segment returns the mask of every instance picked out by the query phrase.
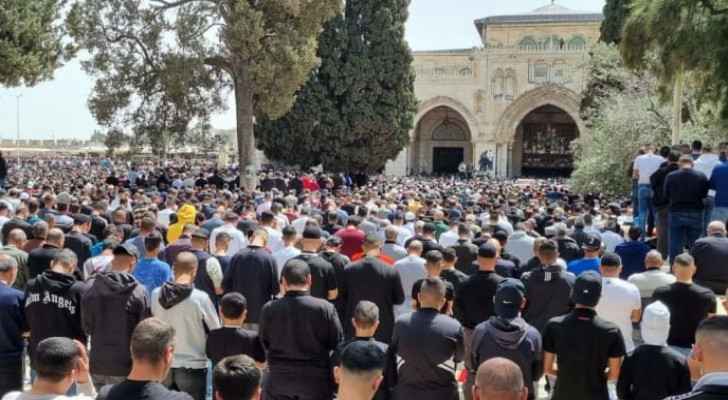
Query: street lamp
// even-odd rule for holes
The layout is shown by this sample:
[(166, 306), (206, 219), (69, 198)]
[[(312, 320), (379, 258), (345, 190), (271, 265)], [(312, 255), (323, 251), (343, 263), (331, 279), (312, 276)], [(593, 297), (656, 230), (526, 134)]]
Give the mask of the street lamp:
[(17, 124), (16, 141), (17, 163), (17, 167), (15, 168), (20, 168), (20, 142), (19, 144), (20, 136), (20, 99), (22, 98), (22, 94), (18, 94), (16, 95), (17, 105), (17, 115), (16, 120)]

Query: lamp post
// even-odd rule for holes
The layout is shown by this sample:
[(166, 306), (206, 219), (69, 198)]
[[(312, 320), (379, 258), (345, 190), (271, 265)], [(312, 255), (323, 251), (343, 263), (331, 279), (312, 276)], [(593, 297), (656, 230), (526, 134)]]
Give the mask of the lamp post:
[(20, 99), (22, 98), (22, 94), (18, 94), (17, 96), (16, 94), (17, 106), (16, 124), (17, 122), (16, 140), (17, 164), (16, 168), (20, 168), (20, 142), (19, 144), (20, 136)]

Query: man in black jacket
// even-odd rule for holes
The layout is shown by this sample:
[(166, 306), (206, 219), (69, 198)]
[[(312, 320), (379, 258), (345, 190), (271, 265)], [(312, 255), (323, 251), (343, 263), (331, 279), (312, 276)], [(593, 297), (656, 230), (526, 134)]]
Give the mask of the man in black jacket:
[(702, 376), (693, 387), (693, 391), (688, 395), (677, 396), (666, 400), (718, 400), (728, 398), (728, 316), (717, 316), (703, 321), (699, 327), (696, 336), (696, 344), (693, 351), (692, 362), (696, 370), (702, 371)]
[(76, 280), (73, 275), (76, 268), (77, 258), (72, 251), (65, 249), (58, 251), (52, 261), (50, 270), (44, 272), (28, 282), (26, 289), (25, 313), (30, 330), (30, 338), (29, 351), (31, 355), (39, 342), (49, 337), (60, 336), (78, 340), (86, 344), (86, 335), (82, 328), (81, 317), (81, 299), (86, 288), (84, 284)]
[(78, 265), (83, 266), (86, 261), (91, 257), (91, 248), (93, 244), (91, 240), (85, 235), (90, 231), (91, 223), (91, 219), (89, 216), (81, 214), (75, 214), (73, 217), (74, 222), (70, 232), (65, 236), (64, 247), (73, 251), (76, 255), (78, 259)]
[(458, 227), (458, 231), (459, 239), (453, 247), (455, 249), (457, 260), (455, 268), (467, 275), (471, 275), (477, 271), (477, 266), (475, 262), (477, 258), (478, 248), (471, 241), (471, 237), (472, 233), (469, 227), (465, 224), (460, 224)]
[(293, 260), (287, 262), (282, 272), (282, 281), (285, 297), (270, 302), (262, 308), (260, 322), (260, 338), (267, 353), (269, 374), (263, 389), (265, 398), (271, 400), (297, 398), (301, 400), (315, 400), (332, 398), (334, 390), (329, 353), (335, 351), (343, 339), (342, 329), (334, 306), (326, 300), (316, 298), (310, 295), (311, 275), (308, 265), (302, 260)]
[(707, 177), (703, 173), (693, 169), (693, 159), (688, 155), (682, 155), (679, 160), (679, 169), (669, 174), (665, 179), (664, 190), (665, 197), (669, 200), (669, 213), (668, 217), (669, 231), (669, 253), (671, 262), (686, 248), (691, 249), (696, 240), (704, 233), (704, 201), (708, 194), (709, 184)]
[(653, 193), (653, 205), (655, 209), (657, 238), (657, 249), (663, 255), (668, 254), (668, 211), (669, 199), (665, 198), (664, 187), (664, 183), (667, 176), (678, 169), (679, 152), (672, 150), (667, 157), (667, 162), (662, 165), (650, 178), (651, 186)]
[(65, 234), (59, 229), (55, 228), (49, 230), (47, 235), (46, 242), (40, 247), (29, 252), (28, 259), (28, 270), (30, 279), (34, 278), (50, 268), (51, 262), (59, 251), (63, 248), (65, 240)]
[(131, 370), (130, 339), (137, 324), (150, 315), (150, 305), (145, 288), (131, 275), (136, 263), (136, 247), (130, 244), (123, 244), (114, 249), (114, 257), (111, 262), (110, 271), (98, 274), (87, 282), (88, 289), (82, 299), (82, 321), (84, 330), (91, 338), (90, 360), (93, 382), (98, 391), (103, 385), (121, 383)]

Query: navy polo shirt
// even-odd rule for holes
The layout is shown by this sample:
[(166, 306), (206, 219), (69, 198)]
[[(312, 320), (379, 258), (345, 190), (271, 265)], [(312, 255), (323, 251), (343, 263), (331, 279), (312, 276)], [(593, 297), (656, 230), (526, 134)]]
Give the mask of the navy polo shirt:
[(4, 283), (0, 282), (0, 360), (7, 360), (16, 359), (22, 357), (23, 347), (23, 343), (22, 334), (28, 330), (24, 313), (24, 294), (19, 290), (9, 287)]

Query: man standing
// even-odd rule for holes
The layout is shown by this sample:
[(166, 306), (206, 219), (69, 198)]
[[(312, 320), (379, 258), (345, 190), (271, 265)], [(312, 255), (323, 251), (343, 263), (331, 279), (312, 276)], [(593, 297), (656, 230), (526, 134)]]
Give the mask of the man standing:
[(667, 161), (652, 176), (650, 180), (653, 193), (653, 204), (655, 208), (655, 218), (657, 234), (657, 250), (664, 255), (668, 254), (668, 234), (669, 230), (668, 217), (668, 213), (669, 199), (666, 198), (664, 188), (665, 178), (671, 173), (678, 169), (678, 162), (680, 155), (677, 151), (673, 150), (668, 154)]
[(0, 248), (0, 253), (8, 256), (14, 259), (17, 265), (17, 277), (13, 286), (24, 291), (28, 276), (28, 253), (22, 250), (23, 247), (27, 241), (26, 235), (24, 231), (20, 229), (14, 229), (10, 231), (5, 239), (6, 245)]
[(645, 258), (646, 272), (634, 274), (627, 280), (639, 289), (642, 300), (642, 304), (645, 306), (653, 302), (653, 296), (656, 289), (674, 283), (676, 280), (675, 276), (662, 270), (664, 262), (661, 254), (656, 250), (651, 250)]
[[(594, 308), (599, 302), (602, 290), (602, 279), (596, 271), (587, 271), (578, 277), (574, 285), (573, 298), (576, 309), (569, 314), (552, 319), (546, 326), (543, 337), (544, 355), (544, 372), (551, 378), (557, 378), (552, 399), (557, 400), (587, 399), (598, 400), (607, 400), (616, 397), (616, 383), (619, 376), (622, 358), (626, 353), (622, 334), (616, 325), (598, 317)], [(558, 359), (558, 368), (555, 366)]]
[(327, 261), (317, 254), (322, 244), (322, 234), (320, 229), (315, 226), (311, 226), (304, 229), (302, 243), (302, 250), (301, 254), (293, 258), (306, 262), (309, 268), (312, 282), (309, 292), (311, 296), (326, 300), (333, 301), (337, 298), (338, 294), (337, 283), (334, 267)]
[[(425, 259), (421, 257), (422, 253), (422, 243), (417, 240), (412, 240), (408, 246), (408, 256), (395, 263), (394, 268), (399, 274), (402, 283), (402, 287), (405, 295), (409, 295), (412, 291), (413, 284), (421, 279), (423, 279), (427, 276), (427, 272), (425, 268)], [(395, 308), (396, 315), (399, 316), (412, 311), (411, 303), (405, 301), (405, 303)]]
[(222, 284), (225, 293), (234, 292), (241, 293), (248, 301), (248, 310), (247, 323), (243, 326), (247, 329), (257, 330), (262, 306), (275, 297), (280, 291), (277, 267), (274, 259), (266, 247), (268, 235), (264, 229), (257, 229), (251, 237), (249, 246), (234, 256), (230, 263), (230, 267), (224, 276)]
[(725, 162), (715, 168), (709, 181), (710, 188), (716, 192), (715, 197), (715, 206), (711, 218), (712, 221), (720, 221), (726, 223), (728, 222), (728, 163)]
[[(485, 361), (498, 357), (506, 358), (518, 364), (529, 391), (528, 399), (534, 400), (537, 396), (536, 386), (532, 383), (540, 381), (543, 372), (542, 349), (542, 339), (540, 333), (520, 317), (520, 312), (526, 301), (524, 294), (525, 288), (519, 280), (508, 278), (499, 285), (495, 298), (495, 306), (496, 316), (478, 325), (474, 331), (473, 336), (471, 353), (466, 356), (471, 358), (470, 365), (479, 366)], [(468, 374), (476, 374), (477, 370), (471, 370)]]
[(387, 388), (382, 388), (383, 373), (385, 366), (386, 353), (377, 344), (369, 341), (358, 341), (352, 343), (343, 349), (340, 365), (335, 368), (335, 376), (339, 386), (336, 398), (340, 400), (371, 400), (378, 393)]
[(725, 294), (728, 287), (728, 268), (726, 268), (726, 260), (728, 260), (728, 239), (726, 236), (726, 227), (724, 222), (718, 221), (709, 223), (707, 231), (708, 236), (704, 238), (697, 240), (690, 253), (694, 257), (697, 270), (694, 278), (697, 283), (710, 289), (717, 295), (721, 295)]
[(647, 254), (651, 249), (644, 241), (640, 240), (642, 233), (640, 229), (636, 227), (631, 227), (628, 232), (630, 240), (621, 244), (617, 245), (614, 251), (620, 258), (623, 264), (621, 278), (626, 279), (633, 274), (637, 273), (644, 272), (645, 268), (645, 258)]
[(602, 257), (600, 270), (602, 277), (602, 294), (596, 310), (598, 316), (617, 325), (622, 333), (627, 352), (632, 352), (635, 347), (633, 339), (633, 324), (640, 321), (642, 308), (640, 291), (636, 286), (619, 278), (622, 268), (620, 257), (613, 253), (607, 253)]
[(443, 256), (443, 264), (440, 276), (442, 279), (451, 284), (456, 292), (460, 287), (468, 278), (464, 273), (456, 269), (457, 258), (455, 250), (451, 247), (450, 247), (443, 250), (442, 254)]
[(471, 237), (472, 233), (469, 227), (465, 224), (460, 224), (458, 227), (458, 232), (459, 238), (457, 242), (453, 247), (455, 250), (457, 258), (456, 268), (467, 275), (471, 275), (477, 271), (477, 267), (475, 263), (478, 253), (478, 247), (471, 242)]
[(148, 318), (137, 325), (131, 337), (130, 349), (132, 364), (131, 371), (124, 381), (118, 384), (106, 386), (100, 390), (97, 400), (159, 399), (170, 400), (193, 400), (188, 394), (169, 390), (160, 383), (167, 377), (174, 357), (174, 350), (175, 330), (171, 325), (157, 318)]
[(550, 239), (542, 243), (537, 252), (539, 260), (542, 266), (537, 269), (523, 275), (522, 280), (526, 287), (526, 294), (527, 304), (523, 316), (526, 321), (542, 333), (548, 321), (552, 318), (568, 313), (571, 309), (571, 299), (575, 278), (573, 274), (565, 271), (557, 263), (559, 257), (557, 244)]
[(455, 377), (457, 363), (462, 359), (464, 354), (463, 333), (461, 325), (454, 319), (439, 312), (446, 303), (446, 286), (440, 278), (427, 278), (423, 283), (418, 298), (420, 309), (412, 313), (400, 317), (395, 325), (390, 352), (398, 357), (398, 378), (394, 396), (400, 399), (419, 399), (456, 400), (458, 396), (458, 386)]
[(583, 258), (569, 262), (568, 265), (568, 271), (577, 276), (586, 271), (598, 271), (600, 264), (600, 258), (599, 258), (602, 247), (601, 238), (596, 235), (589, 235), (589, 236), (582, 247), (584, 254)]
[[(695, 162), (695, 170), (702, 173), (710, 180), (713, 172), (716, 167), (722, 164), (718, 155), (714, 153), (711, 145), (704, 145), (703, 148), (702, 153)], [(713, 210), (715, 206), (715, 197), (716, 193), (713, 189), (709, 190), (708, 195), (705, 200), (704, 226), (706, 226), (712, 221), (711, 218)]]
[(341, 238), (342, 244), (341, 253), (350, 258), (355, 254), (361, 251), (362, 246), (365, 240), (365, 235), (363, 231), (358, 228), (358, 227), (361, 222), (361, 218), (356, 215), (349, 217), (346, 228), (339, 230), (335, 235)]
[(325, 300), (313, 297), (308, 293), (312, 282), (311, 273), (307, 264), (302, 260), (290, 260), (283, 269), (282, 282), (285, 294), (283, 298), (272, 301), (265, 305), (261, 313), (260, 324), (260, 338), (267, 353), (268, 365), (270, 373), (264, 387), (264, 397), (271, 400), (297, 398), (302, 400), (309, 399), (314, 400), (331, 398), (334, 390), (329, 353), (335, 350), (343, 339), (342, 330), (337, 314), (333, 305)]
[(284, 266), (287, 261), (299, 255), (301, 252), (296, 246), (298, 243), (298, 232), (294, 226), (290, 225), (283, 228), (282, 232), (283, 248), (272, 254), (275, 260), (279, 275), (281, 273)]
[(91, 219), (89, 216), (81, 214), (75, 214), (73, 217), (73, 225), (70, 232), (65, 236), (64, 247), (73, 251), (78, 258), (78, 265), (83, 265), (91, 256), (91, 248), (93, 244), (89, 238), (84, 235), (89, 232), (91, 225)]
[[(495, 272), (498, 252), (497, 246), (490, 241), (479, 248), (477, 261), (479, 270), (468, 278), (460, 287), (455, 296), (453, 311), (455, 318), (462, 324), (464, 335), (465, 354), (470, 354), (471, 350), (472, 333), (476, 326), (494, 315), (494, 304), (493, 300), (498, 286), (504, 278)], [(474, 377), (470, 374), (464, 391), (467, 396)], [(470, 365), (469, 358), (465, 358), (465, 366), (470, 370), (475, 370), (476, 366)]]
[(398, 243), (397, 239), (400, 232), (399, 228), (393, 225), (389, 225), (384, 231), (385, 235), (385, 242), (382, 249), (382, 253), (387, 256), (396, 261), (400, 260), (407, 256), (407, 250)]
[(16, 260), (7, 255), (0, 255), (0, 397), (11, 391), (23, 390), (23, 349), (24, 345), (22, 335), (28, 330), (24, 313), (24, 293), (12, 287), (18, 273)]
[(660, 156), (655, 154), (655, 149), (654, 145), (647, 145), (645, 154), (636, 157), (633, 166), (633, 177), (637, 179), (638, 183), (638, 215), (635, 219), (635, 225), (640, 228), (642, 232), (646, 234), (646, 227), (649, 216), (654, 216), (654, 210), (652, 202), (653, 196), (650, 180), (651, 176), (657, 171), (665, 160)]
[(711, 290), (693, 283), (693, 279), (696, 269), (693, 258), (687, 254), (681, 254), (674, 259), (673, 266), (673, 272), (677, 278), (677, 282), (660, 288), (655, 291), (653, 297), (655, 301), (660, 301), (667, 306), (671, 314), (671, 326), (668, 344), (683, 355), (688, 355), (695, 341), (695, 333), (700, 321), (716, 313), (717, 309), (717, 304), (715, 296)]
[(677, 396), (666, 400), (688, 399), (693, 400), (714, 400), (725, 399), (728, 395), (728, 316), (719, 316), (702, 321), (698, 328), (693, 356), (691, 361), (697, 364), (695, 369), (701, 371), (701, 377), (693, 387), (693, 391), (687, 396)]
[(686, 248), (690, 249), (703, 232), (703, 223), (704, 201), (708, 193), (709, 184), (705, 175), (693, 169), (693, 161), (690, 156), (682, 155), (679, 161), (679, 169), (669, 174), (665, 181), (665, 195), (669, 202), (669, 253), (671, 262)]
[(237, 224), (239, 220), (239, 216), (233, 212), (227, 212), (224, 217), (224, 225), (213, 230), (210, 236), (210, 251), (214, 252), (217, 248), (215, 247), (217, 235), (223, 232), (227, 233), (231, 239), (225, 256), (233, 256), (249, 245), (244, 233), (237, 229)]
[(29, 252), (28, 261), (29, 279), (33, 279), (40, 274), (49, 269), (51, 262), (55, 256), (64, 246), (65, 234), (59, 229), (56, 228), (48, 230), (47, 239), (40, 247)]
[(131, 274), (136, 264), (136, 247), (131, 244), (124, 244), (115, 249), (110, 272), (99, 273), (87, 283), (88, 288), (82, 298), (82, 320), (84, 331), (91, 337), (90, 356), (93, 381), (98, 391), (104, 385), (122, 382), (131, 370), (131, 359), (129, 348), (132, 333), (138, 323), (150, 316), (150, 308), (147, 291)]
[(198, 263), (197, 257), (189, 252), (178, 253), (174, 266), (174, 282), (167, 282), (153, 292), (151, 300), (152, 306), (152, 314), (172, 326), (177, 335), (171, 369), (164, 382), (165, 386), (188, 393), (195, 400), (204, 400), (206, 395), (206, 386), (208, 362), (205, 351), (207, 332), (220, 328), (220, 323), (217, 313), (208, 295), (204, 292), (194, 288), (195, 277), (197, 273)]
[(213, 372), (214, 400), (258, 400), (261, 396), (261, 390), (260, 386), (262, 374), (261, 370), (257, 366), (253, 359), (245, 355), (234, 355), (221, 360), (215, 367)]
[[(405, 300), (405, 295), (399, 272), (377, 258), (381, 244), (375, 236), (369, 236), (364, 246), (366, 256), (360, 260), (349, 265), (344, 271), (343, 280), (339, 288), (339, 294), (342, 298), (345, 311), (344, 321), (350, 321), (359, 302), (363, 300), (371, 301), (379, 307), (380, 313), (380, 326), (375, 336), (376, 340), (385, 343), (391, 343), (394, 321), (394, 306), (402, 304)], [(352, 327), (347, 323), (344, 327), (345, 336), (350, 339), (354, 333)]]
[(133, 274), (138, 281), (146, 287), (147, 294), (151, 295), (154, 289), (160, 287), (163, 283), (171, 280), (172, 276), (170, 267), (166, 262), (162, 261), (158, 258), (161, 250), (162, 240), (161, 234), (157, 232), (153, 232), (144, 238), (145, 256), (139, 261), (134, 269)]

